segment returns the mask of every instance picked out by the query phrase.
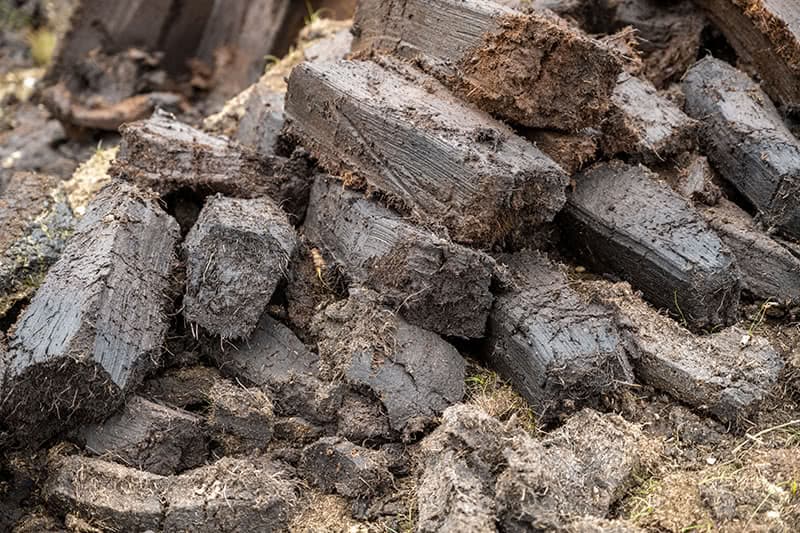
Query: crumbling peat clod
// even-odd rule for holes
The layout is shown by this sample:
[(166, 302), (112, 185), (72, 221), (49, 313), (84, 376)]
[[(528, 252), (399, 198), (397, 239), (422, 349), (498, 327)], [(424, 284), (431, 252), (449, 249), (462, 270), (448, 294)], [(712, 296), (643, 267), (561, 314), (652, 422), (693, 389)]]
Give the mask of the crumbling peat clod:
[(624, 152), (633, 160), (637, 160), (647, 164), (659, 163), (670, 157), (693, 149), (696, 139), (697, 122), (686, 115), (672, 102), (660, 94), (650, 82), (623, 73), (619, 78), (613, 93), (611, 110), (603, 125), (602, 150), (610, 157)]
[(79, 438), (87, 450), (106, 459), (160, 475), (167, 475), (199, 466), (207, 459), (208, 451), (201, 418), (191, 413), (170, 408), (135, 396), (127, 401), (123, 410), (102, 423), (85, 426), (79, 431)]
[(76, 456), (62, 458), (55, 467), (43, 489), (43, 495), (49, 507), (56, 515), (73, 514), (121, 531), (162, 531), (163, 517), (163, 506), (160, 497), (166, 477), (98, 459)]
[(800, 111), (800, 27), (797, 20), (797, 4), (792, 0), (699, 0), (695, 2), (703, 8), (710, 19), (722, 32), (738, 54), (740, 63), (749, 71), (755, 73), (763, 82), (763, 87), (773, 100), (788, 111)]
[(800, 238), (800, 204), (797, 200), (800, 193), (800, 143), (783, 123), (778, 112), (765, 93), (747, 75), (722, 61), (707, 57), (692, 67), (684, 78), (683, 89), (686, 96), (686, 110), (692, 116), (702, 120), (701, 139), (706, 154), (722, 176), (736, 187), (760, 212), (765, 224), (792, 238)]
[(535, 225), (550, 221), (563, 205), (567, 176), (554, 162), (501, 123), (457, 100), (435, 81), (395, 62), (391, 71), (369, 61), (342, 61), (337, 63), (314, 64), (302, 63), (291, 72), (286, 103), (287, 133), (296, 138), (332, 173), (364, 180), (370, 186), (390, 196), (389, 200), (420, 222), (446, 227), (454, 241), (486, 247), (499, 241), (515, 227), (525, 224)]
[(299, 468), (305, 477), (313, 484), (328, 493), (336, 493), (353, 498), (366, 499), (380, 494), (389, 487), (394, 479), (388, 469), (388, 461), (383, 452), (364, 448), (338, 437), (325, 437), (306, 447), (303, 451)]
[(342, 266), (352, 282), (368, 286), (380, 294), (384, 305), (399, 312), (408, 322), (443, 335), (482, 337), (485, 331), (486, 321), (493, 297), (490, 290), (495, 263), (488, 255), (450, 242), (404, 220), (398, 215), (376, 203), (365, 198), (363, 194), (345, 189), (340, 182), (319, 175), (312, 188), (307, 215), (303, 228), (306, 236)]
[(800, 305), (800, 258), (796, 257), (785, 247), (757, 228), (751, 216), (732, 202), (723, 199), (715, 206), (702, 208), (700, 212), (708, 223), (732, 252), (742, 274), (742, 287), (752, 295), (789, 307)]
[(642, 468), (645, 457), (646, 440), (640, 429), (614, 414), (603, 415), (588, 408), (569, 418), (564, 425), (541, 442), (524, 436), (516, 438), (505, 452), (508, 468), (497, 477), (496, 492), (498, 515), (505, 531), (553, 530), (565, 522), (584, 516), (605, 517), (614, 503), (636, 482), (635, 477)]
[(640, 430), (617, 415), (602, 415), (587, 408), (569, 418), (564, 426), (540, 440), (532, 438), (527, 432), (504, 425), (475, 406), (459, 405), (447, 409), (442, 415), (442, 424), (420, 443), (420, 493), (427, 496), (418, 500), (419, 521), (418, 530), (426, 533), (446, 530), (485, 531), (504, 531), (560, 530), (565, 525), (582, 516), (606, 517), (612, 505), (622, 497), (646, 459), (645, 448), (647, 442)]
[(282, 210), (270, 198), (236, 199), (218, 195), (207, 199), (197, 221), (189, 232), (183, 245), (187, 257), (184, 314), (187, 320), (222, 338), (246, 338), (252, 333), (279, 283), (284, 279), (289, 262), (297, 243), (295, 232)]
[(675, 165), (660, 168), (660, 175), (674, 190), (697, 206), (701, 205), (714, 206), (722, 199), (723, 195), (721, 188), (716, 182), (714, 172), (706, 157), (690, 153), (684, 153), (675, 158)]
[(737, 424), (750, 417), (776, 384), (784, 365), (782, 358), (765, 339), (737, 327), (731, 327), (710, 335), (692, 335), (673, 320), (659, 313), (638, 298), (626, 284), (611, 284), (607, 282), (589, 282), (587, 286), (603, 302), (616, 308), (620, 316), (620, 327), (630, 332), (630, 337), (636, 346), (639, 356), (630, 358), (639, 380), (669, 393), (675, 398), (718, 418), (725, 423)]
[(165, 532), (195, 531), (201, 533), (248, 531), (269, 533), (287, 530), (287, 525), (297, 498), (296, 494), (297, 486), (278, 466), (262, 458), (237, 459), (225, 457), (213, 464), (190, 471), (170, 479), (162, 498), (166, 502), (163, 527)]
[(0, 193), (0, 227), (4, 228), (0, 236), (0, 319), (16, 304), (32, 296), (48, 269), (58, 258), (72, 232), (75, 221), (67, 199), (56, 178), (34, 173), (18, 172), (13, 174), (6, 186)]
[(576, 177), (577, 188), (570, 196), (561, 221), (564, 238), (582, 261), (601, 273), (610, 273), (628, 281), (658, 307), (668, 309), (692, 326), (699, 328), (716, 325), (728, 325), (735, 319), (740, 293), (740, 278), (733, 257), (725, 246), (687, 202), (643, 166), (632, 166), (616, 161), (595, 165)]
[(592, 163), (594, 163), (598, 155), (599, 143), (601, 135), (599, 131), (594, 129), (587, 129), (574, 133), (567, 133), (553, 130), (529, 129), (523, 131), (522, 135), (550, 157), (570, 176)]
[(353, 288), (348, 300), (330, 305), (313, 320), (312, 331), (317, 337), (320, 356), (326, 371), (332, 376), (342, 376), (352, 386), (369, 389), (381, 401), (387, 412), (391, 427), (407, 441), (413, 440), (447, 407), (461, 400), (464, 394), (465, 361), (455, 348), (434, 333), (412, 325), (380, 305), (378, 296), (373, 291)]
[(127, 184), (114, 184), (96, 196), (58, 261), (53, 265), (31, 303), (18, 321), (9, 343), (9, 356), (6, 362), (0, 401), (0, 418), (5, 426), (27, 442), (42, 442), (62, 430), (106, 417), (122, 403), (124, 395), (140, 384), (145, 374), (159, 361), (168, 323), (165, 314), (169, 302), (179, 229), (177, 223), (144, 193)]
[(500, 262), (508, 265), (515, 289), (497, 296), (490, 317), (489, 340), (486, 359), (530, 402), (540, 419), (555, 416), (564, 410), (564, 403), (575, 405), (600, 399), (604, 392), (611, 392), (621, 383), (633, 383), (633, 372), (628, 362), (624, 338), (617, 329), (612, 312), (597, 304), (588, 303), (570, 287), (566, 275), (552, 262), (535, 252), (521, 252), (513, 255), (500, 257)]
[(120, 130), (122, 141), (117, 157), (110, 170), (112, 177), (119, 178), (153, 190), (162, 196), (175, 192), (187, 190), (203, 196), (219, 193), (233, 197), (250, 198), (268, 195), (294, 215), (302, 214), (309, 184), (309, 176), (304, 174), (302, 166), (280, 157), (263, 156), (226, 138), (210, 135), (171, 118), (168, 114), (159, 112), (147, 120), (124, 125)]
[[(354, 21), (354, 51), (389, 52), (413, 61), (464, 99), (491, 113), (524, 126), (574, 131), (597, 124), (608, 108), (613, 81), (622, 69), (621, 61), (612, 50), (556, 17), (534, 12), (524, 13), (490, 2), (475, 0), (404, 0), (397, 2), (384, 2), (380, 0), (360, 0)], [(435, 34), (429, 31), (433, 24), (439, 29)]]
[(210, 405), (207, 417), (208, 426), (214, 439), (222, 448), (225, 455), (236, 455), (264, 449), (272, 438), (274, 421), (272, 404), (268, 396), (262, 391), (256, 388), (246, 388), (232, 384), (226, 380), (219, 380), (209, 389), (208, 400)]

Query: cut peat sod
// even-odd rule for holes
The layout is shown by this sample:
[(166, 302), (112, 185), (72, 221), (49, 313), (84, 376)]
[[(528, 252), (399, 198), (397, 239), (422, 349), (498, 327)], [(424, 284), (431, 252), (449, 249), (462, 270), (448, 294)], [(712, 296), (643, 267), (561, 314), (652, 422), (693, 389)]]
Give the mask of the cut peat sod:
[(189, 191), (201, 196), (219, 193), (232, 197), (251, 198), (267, 195), (283, 206), (291, 215), (300, 216), (305, 208), (309, 183), (306, 166), (303, 162), (267, 154), (263, 156), (225, 137), (211, 135), (176, 120), (165, 113), (156, 113), (149, 119), (124, 125), (121, 129), (122, 141), (118, 155), (110, 170), (110, 175), (156, 192), (161, 196)]
[(800, 25), (797, 18), (799, 6), (796, 0), (696, 0), (697, 4), (705, 9), (708, 16), (720, 29), (739, 55), (739, 61), (748, 71), (758, 75), (763, 81), (763, 88), (777, 104), (789, 111), (800, 111)]
[(494, 3), (475, 0), (404, 0), (393, 2), (378, 0), (360, 0), (354, 21), (354, 52), (392, 53), (412, 61), (439, 80), (460, 97), (491, 113), (523, 126), (574, 131), (584, 127), (595, 126), (607, 111), (616, 76), (622, 71), (622, 63), (612, 50), (559, 18), (542, 13), (523, 13)]
[(175, 262), (175, 248), (179, 234), (178, 224), (144, 193), (127, 184), (115, 184), (104, 189), (92, 203), (60, 258), (49, 271), (42, 285), (18, 322), (9, 343), (9, 352), (3, 378), (0, 417), (7, 430), (24, 441), (41, 442), (66, 429), (104, 418), (122, 404), (124, 395), (135, 388), (160, 359), (167, 323), (165, 315), (173, 281), (171, 275)]
[(567, 176), (553, 161), (501, 123), (456, 99), (434, 80), (397, 63), (394, 71), (366, 61), (343, 61), (319, 65), (304, 63), (295, 68), (290, 77), (286, 103), (287, 133), (301, 142), (327, 170), (342, 176), (349, 175), (351, 181), (363, 180), (371, 187), (389, 196), (388, 200), (417, 221), (438, 230), (445, 229), (456, 242), (488, 247), (499, 241), (518, 225), (549, 222), (563, 205)]
[(186, 291), (184, 315), (189, 321), (222, 338), (246, 338), (252, 333), (278, 285), (285, 277), (288, 265), (296, 245), (296, 235), (286, 216), (275, 203), (266, 197), (250, 199), (232, 199), (218, 195), (207, 200), (196, 223), (189, 232), (183, 246), (187, 258)]
[(643, 166), (632, 166), (616, 161), (595, 165), (576, 177), (577, 186), (560, 219), (565, 240), (581, 260), (599, 272), (618, 276), (628, 281), (658, 307), (666, 309), (694, 328), (718, 325), (729, 325), (735, 320), (740, 294), (740, 277), (732, 255), (719, 238), (687, 202)]
[(354, 284), (363, 284), (379, 292), (386, 307), (398, 310), (405, 319), (416, 325), (444, 335), (482, 337), (493, 298), (490, 289), (495, 266), (494, 261), (486, 254), (445, 240), (411, 223), (360, 193), (348, 190), (331, 178), (318, 176), (312, 189), (304, 230), (307, 237), (340, 264)]
[(600, 305), (587, 303), (570, 286), (565, 274), (545, 257), (533, 252), (522, 252), (500, 258), (512, 274), (514, 289), (498, 296), (491, 312), (487, 358), (516, 388), (530, 402), (540, 419), (563, 412), (565, 404), (575, 405), (600, 398), (602, 394), (614, 390), (619, 384), (632, 382), (633, 375), (628, 364), (625, 344), (609, 310)]
[(687, 110), (690, 115), (703, 121), (701, 132), (702, 144), (710, 160), (724, 177), (759, 211), (765, 225), (794, 239), (800, 239), (800, 143), (784, 124), (774, 105), (756, 83), (745, 74), (724, 62), (709, 57), (702, 60), (690, 69), (683, 82)]

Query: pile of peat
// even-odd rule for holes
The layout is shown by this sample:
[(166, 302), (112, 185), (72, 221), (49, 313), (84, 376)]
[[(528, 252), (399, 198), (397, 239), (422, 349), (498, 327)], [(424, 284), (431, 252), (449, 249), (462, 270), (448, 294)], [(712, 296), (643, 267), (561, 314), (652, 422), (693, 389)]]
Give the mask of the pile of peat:
[[(795, 136), (800, 108), (800, 4), (793, 0), (566, 0), (359, 0), (299, 6), (291, 0), (76, 2), (54, 59), (31, 100), (3, 92), (9, 111), (0, 138), (0, 529), (17, 532), (204, 531), (787, 531), (800, 529), (800, 325), (800, 140)], [(19, 8), (46, 20), (44, 2), (19, 2)], [(261, 74), (266, 56), (287, 54)]]

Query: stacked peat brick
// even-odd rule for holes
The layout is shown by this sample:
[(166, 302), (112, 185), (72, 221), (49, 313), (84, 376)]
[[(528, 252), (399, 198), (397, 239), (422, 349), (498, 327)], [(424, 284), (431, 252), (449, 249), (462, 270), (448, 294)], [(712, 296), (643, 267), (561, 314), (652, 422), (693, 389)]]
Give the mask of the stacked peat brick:
[[(617, 416), (597, 414), (605, 399), (638, 381), (733, 426), (754, 414), (779, 378), (784, 359), (766, 340), (738, 327), (740, 296), (769, 299), (789, 314), (800, 300), (800, 184), (800, 145), (779, 114), (796, 106), (792, 88), (768, 73), (774, 64), (793, 76), (799, 67), (784, 46), (797, 46), (798, 32), (788, 21), (781, 33), (732, 1), (698, 2), (730, 11), (719, 23), (743, 58), (756, 42), (773, 47), (747, 64), (764, 79), (766, 94), (747, 74), (718, 59), (666, 58), (655, 49), (636, 65), (609, 39), (593, 39), (577, 26), (621, 29), (639, 20), (630, 2), (560, 2), (560, 16), (544, 9), (555, 3), (475, 0), (359, 0), (351, 34), (345, 29), (324, 40), (291, 72), (285, 87), (270, 85), (266, 76), (237, 98), (244, 109), (230, 137), (198, 130), (161, 111), (121, 127), (122, 143), (109, 173), (112, 182), (94, 197), (80, 221), (61, 213), (61, 188), (43, 181), (35, 192), (12, 181), (2, 192), (0, 218), (15, 222), (0, 240), (4, 254), (37, 257), (36, 269), (48, 270), (38, 290), (18, 285), (20, 266), (0, 269), (0, 314), (7, 294), (35, 294), (0, 344), (0, 447), (39, 446), (67, 437), (85, 451), (56, 459), (41, 493), (52, 512), (127, 531), (268, 531), (285, 529), (297, 510), (300, 478), (318, 491), (348, 498), (355, 516), (376, 517), (395, 480), (417, 467), (420, 531), (598, 528), (645, 458), (641, 432)], [(570, 417), (545, 444), (465, 404), (466, 351), (480, 358), (514, 385), (544, 425)], [(662, 15), (682, 32), (700, 35), (703, 17), (684, 2)], [(562, 254), (619, 283), (578, 275), (559, 262)], [(712, 167), (752, 210), (742, 210), (714, 183)], [(680, 87), (685, 106), (660, 88), (684, 74)], [(73, 235), (42, 232), (42, 219)], [(563, 480), (578, 473), (587, 485), (572, 487)], [(170, 339), (177, 334), (189, 346), (186, 356)], [(766, 6), (763, 15), (779, 22), (783, 14)], [(419, 443), (413, 463), (404, 445)]]

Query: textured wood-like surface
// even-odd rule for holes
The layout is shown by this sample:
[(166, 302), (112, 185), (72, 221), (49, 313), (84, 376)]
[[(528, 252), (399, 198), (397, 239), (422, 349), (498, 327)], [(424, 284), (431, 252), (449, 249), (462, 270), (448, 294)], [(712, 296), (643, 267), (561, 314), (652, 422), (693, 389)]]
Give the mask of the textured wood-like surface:
[(362, 178), (371, 186), (390, 195), (392, 200), (417, 221), (448, 229), (454, 241), (487, 246), (503, 238), (511, 229), (524, 224), (538, 224), (550, 220), (563, 205), (566, 175), (555, 163), (504, 125), (457, 100), (435, 81), (395, 63), (400, 72), (387, 70), (372, 62), (343, 61), (338, 63), (314, 64), (304, 63), (295, 68), (290, 77), (286, 105), (287, 133), (299, 139), (330, 172)]
[(200, 417), (191, 413), (171, 408), (135, 396), (128, 400), (121, 411), (102, 423), (85, 426), (80, 430), (79, 437), (86, 449), (109, 460), (161, 475), (167, 475), (199, 466), (207, 459), (208, 449)]
[(350, 385), (360, 390), (368, 390), (381, 402), (392, 428), (399, 433), (406, 442), (412, 441), (449, 406), (463, 400), (466, 362), (456, 349), (436, 334), (410, 324), (379, 303), (377, 294), (367, 289), (351, 289), (348, 300), (329, 305), (315, 317), (312, 330), (317, 335), (320, 357), (328, 377), (336, 379), (341, 376)]
[(175, 262), (175, 247), (179, 234), (178, 224), (153, 201), (131, 185), (117, 183), (108, 187), (96, 196), (58, 261), (51, 268), (29, 306), (19, 319), (9, 345), (0, 400), (0, 414), (4, 423), (14, 432), (37, 441), (46, 439), (61, 430), (107, 416), (121, 403), (123, 395), (135, 388), (159, 360), (167, 326), (166, 310), (173, 281), (171, 275)]
[(305, 235), (323, 251), (342, 265), (347, 276), (355, 283), (365, 284), (378, 292), (387, 306), (398, 311), (408, 322), (444, 335), (482, 337), (493, 296), (489, 291), (495, 263), (488, 255), (448, 241), (406, 221), (391, 211), (365, 198), (363, 194), (345, 189), (338, 181), (319, 175), (312, 189), (304, 229)]
[(403, 0), (392, 2), (377, 0), (360, 0), (354, 21), (354, 52), (390, 52), (411, 60), (467, 100), (492, 113), (525, 126), (574, 130), (597, 124), (607, 109), (615, 77), (622, 69), (620, 61), (608, 47), (555, 17), (536, 12), (525, 13), (490, 2), (478, 0)]
[(783, 123), (776, 109), (767, 96), (747, 75), (722, 61), (707, 57), (691, 68), (683, 82), (687, 112), (702, 122), (700, 139), (707, 156), (723, 177), (733, 184), (762, 214), (764, 223), (793, 238), (800, 238), (800, 143)]
[[(614, 306), (620, 314), (620, 328), (624, 330), (639, 351), (638, 356), (631, 359), (639, 380), (671, 394), (674, 398), (717, 417), (724, 422), (734, 424), (747, 420), (776, 385), (784, 365), (783, 359), (764, 337), (749, 336), (747, 331), (738, 327), (731, 327), (710, 335), (693, 335), (668, 317), (659, 313), (636, 296), (627, 284), (613, 284), (601, 282), (589, 282), (590, 290), (603, 302)], [(746, 344), (742, 343), (743, 337), (748, 337)]]
[(595, 165), (576, 177), (577, 187), (569, 199), (562, 218), (563, 236), (580, 259), (600, 273), (611, 274), (629, 282), (657, 307), (667, 309), (696, 328), (729, 323), (735, 319), (740, 292), (740, 278), (731, 253), (688, 203), (643, 166), (632, 166), (616, 161)]
[(723, 199), (717, 205), (700, 209), (701, 214), (732, 252), (742, 275), (742, 287), (758, 298), (769, 299), (776, 303), (792, 306), (800, 304), (800, 258), (796, 257), (784, 246), (760, 230), (746, 212), (731, 202)]
[(557, 416), (566, 403), (577, 404), (594, 401), (617, 386), (618, 382), (632, 382), (633, 377), (623, 340), (608, 309), (586, 301), (570, 287), (566, 276), (556, 265), (537, 253), (528, 251), (500, 257), (500, 263), (507, 264), (516, 289), (497, 296), (490, 317), (486, 359), (532, 404), (539, 417)]
[(157, 113), (148, 120), (127, 124), (121, 128), (122, 140), (117, 157), (110, 170), (111, 176), (129, 181), (163, 195), (182, 190), (189, 190), (201, 195), (220, 193), (230, 196), (246, 198), (268, 195), (292, 214), (299, 215), (304, 208), (309, 184), (308, 169), (297, 161), (270, 155), (261, 155), (226, 138), (211, 135), (175, 120), (165, 113)]
[(0, 191), (0, 226), (3, 230), (0, 234), (0, 318), (17, 303), (32, 296), (47, 270), (58, 258), (72, 232), (75, 221), (65, 194), (59, 187), (58, 178), (32, 173), (18, 172), (12, 175), (5, 188)]
[(623, 153), (635, 160), (650, 164), (661, 162), (670, 157), (693, 149), (696, 138), (697, 122), (689, 117), (672, 102), (658, 93), (652, 83), (626, 74), (622, 74), (613, 93), (611, 110), (603, 125), (602, 149), (611, 157)]

